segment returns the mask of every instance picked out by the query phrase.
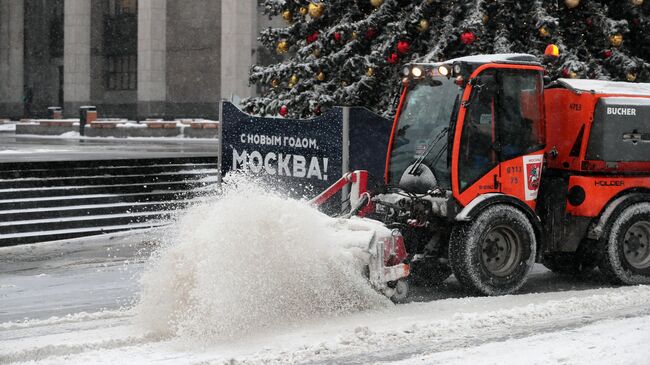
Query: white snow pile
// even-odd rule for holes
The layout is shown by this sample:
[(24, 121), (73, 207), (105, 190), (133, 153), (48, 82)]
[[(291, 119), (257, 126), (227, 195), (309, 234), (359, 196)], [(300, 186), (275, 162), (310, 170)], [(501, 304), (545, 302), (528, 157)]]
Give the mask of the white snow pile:
[(146, 329), (163, 336), (176, 336), (205, 344), (244, 337), (281, 326), (296, 325), (309, 318), (337, 315), (390, 305), (387, 299), (373, 290), (362, 273), (368, 258), (366, 252), (375, 227), (359, 220), (339, 220), (326, 216), (304, 202), (283, 197), (241, 177), (231, 176), (220, 196), (191, 208), (177, 220), (174, 237), (156, 254), (142, 279), (143, 291), (136, 309), (139, 321)]

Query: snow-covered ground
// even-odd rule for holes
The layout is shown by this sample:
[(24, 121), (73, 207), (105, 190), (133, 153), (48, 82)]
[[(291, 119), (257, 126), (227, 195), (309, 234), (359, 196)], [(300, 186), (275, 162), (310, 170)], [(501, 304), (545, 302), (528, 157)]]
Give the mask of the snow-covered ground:
[(16, 130), (16, 124), (14, 123), (2, 123), (2, 121), (0, 121), (0, 132), (12, 132)]
[[(181, 226), (61, 242), (0, 248), (0, 363), (73, 364), (105, 363), (216, 364), (230, 363), (257, 364), (364, 364), (368, 363), (423, 364), (650, 364), (650, 286), (610, 287), (596, 274), (582, 281), (554, 275), (538, 265), (519, 295), (500, 297), (468, 297), (453, 278), (437, 289), (415, 288), (410, 304), (393, 305), (366, 292), (355, 283), (345, 285), (360, 304), (357, 309), (324, 311), (320, 308), (282, 307), (284, 302), (295, 303), (305, 289), (313, 288), (313, 298), (323, 301), (323, 283), (304, 283), (287, 267), (288, 276), (272, 273), (260, 278), (260, 265), (270, 268), (280, 254), (252, 255), (243, 252), (241, 261), (230, 252), (236, 246), (218, 244), (213, 232), (223, 232), (225, 240), (250, 238), (253, 245), (266, 241), (284, 255), (282, 240), (305, 236), (299, 225), (311, 221), (320, 238), (332, 233), (319, 225), (319, 218), (293, 203), (291, 211), (272, 217), (277, 220), (300, 217), (300, 222), (274, 238), (274, 227), (264, 227), (270, 234), (259, 236), (252, 222), (241, 222), (249, 231), (219, 228), (230, 217), (235, 226), (240, 210), (233, 205), (227, 214), (205, 215), (212, 208), (223, 208), (227, 202), (204, 206), (181, 219)], [(227, 300), (258, 286), (250, 281), (254, 278), (275, 285), (275, 297), (257, 298), (255, 303), (261, 308), (272, 308), (277, 319), (288, 313), (299, 318), (283, 321), (259, 317), (259, 323), (243, 323), (245, 331), (234, 331), (207, 341), (182, 332), (164, 333), (153, 330), (147, 320), (168, 312), (156, 307), (173, 305), (183, 313), (203, 309), (206, 325), (197, 332), (209, 334), (217, 326), (211, 321), (254, 318), (265, 312), (250, 307), (238, 308)], [(163, 242), (180, 232), (192, 243), (175, 246), (186, 250), (169, 249), (151, 259), (149, 254)], [(286, 202), (265, 200), (256, 213), (250, 213), (250, 200), (243, 200), (241, 209), (256, 217), (258, 226), (268, 224), (264, 207)], [(215, 308), (203, 308), (198, 304), (181, 300), (165, 301), (172, 293), (169, 288), (180, 291), (188, 290), (194, 301), (219, 305)], [(235, 273), (248, 280), (225, 286), (221, 282)], [(148, 296), (144, 323), (142, 304), (136, 305), (142, 293)], [(330, 288), (332, 298), (345, 297), (342, 293)], [(179, 286), (179, 278), (185, 278), (190, 288)], [(316, 242), (308, 244), (310, 249), (320, 250)], [(188, 219), (196, 221), (196, 227), (188, 227)], [(239, 288), (242, 293), (222, 292)], [(164, 295), (150, 296), (157, 289)], [(288, 265), (296, 258), (286, 257)], [(190, 323), (201, 328), (201, 321)], [(242, 306), (252, 304), (244, 298)], [(205, 226), (213, 220), (216, 227)], [(213, 278), (201, 277), (212, 272)]]

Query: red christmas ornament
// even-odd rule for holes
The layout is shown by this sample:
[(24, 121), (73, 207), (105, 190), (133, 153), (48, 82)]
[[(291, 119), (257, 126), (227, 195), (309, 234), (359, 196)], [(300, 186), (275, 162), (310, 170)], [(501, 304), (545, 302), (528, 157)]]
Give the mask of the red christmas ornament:
[(469, 45), (475, 42), (476, 38), (475, 34), (474, 33), (470, 31), (465, 31), (467, 32), (463, 32), (460, 37), (461, 42), (466, 45)]
[(387, 61), (390, 64), (395, 64), (399, 61), (399, 57), (397, 53), (393, 53), (388, 56)]
[(372, 27), (369, 27), (366, 32), (366, 37), (367, 39), (371, 39), (375, 38), (378, 32), (376, 28)]
[(341, 41), (342, 37), (341, 33), (339, 32), (335, 32), (333, 35), (334, 40), (338, 42)]
[(310, 35), (308, 35), (306, 39), (308, 45), (309, 44), (315, 42), (318, 38), (319, 34), (318, 31), (316, 31)]
[(279, 114), (283, 117), (286, 117), (288, 114), (288, 107), (286, 105), (282, 105), (279, 110)]
[(603, 57), (607, 59), (608, 58), (610, 58), (613, 54), (614, 53), (610, 50), (604, 50), (603, 53)]
[(317, 105), (314, 109), (313, 113), (316, 115), (321, 115), (321, 109), (320, 105)]
[(408, 53), (410, 49), (410, 42), (406, 41), (398, 41), (397, 46), (397, 48), (396, 46), (398, 52), (403, 55)]
[(589, 17), (585, 19), (585, 22), (587, 26), (592, 27), (593, 25), (593, 19)]
[(562, 76), (565, 78), (569, 78), (570, 74), (570, 72), (568, 68), (563, 68), (562, 71)]

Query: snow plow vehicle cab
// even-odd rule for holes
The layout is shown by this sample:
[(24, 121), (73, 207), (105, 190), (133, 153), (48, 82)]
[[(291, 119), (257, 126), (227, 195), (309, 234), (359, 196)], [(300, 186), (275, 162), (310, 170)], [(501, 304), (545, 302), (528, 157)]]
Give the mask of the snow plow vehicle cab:
[(400, 230), (404, 237), (413, 280), (426, 284), (438, 284), (453, 273), (464, 286), (484, 295), (510, 294), (521, 287), (535, 262), (542, 262), (553, 271), (576, 274), (598, 267), (615, 283), (650, 283), (650, 85), (586, 80), (561, 79), (545, 87), (543, 67), (534, 56), (521, 54), (466, 56), (441, 63), (405, 65), (403, 72), (403, 88), (388, 148), (385, 175), (386, 189), (370, 199), (375, 211), (370, 216)]

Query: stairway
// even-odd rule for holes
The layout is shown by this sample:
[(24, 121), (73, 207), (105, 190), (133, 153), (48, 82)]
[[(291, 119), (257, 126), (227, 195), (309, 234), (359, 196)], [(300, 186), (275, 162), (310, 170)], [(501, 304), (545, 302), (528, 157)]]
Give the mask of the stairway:
[(214, 190), (218, 174), (217, 157), (183, 157), (179, 158), (159, 158), (108, 160), (7, 163), (0, 163), (0, 247), (22, 244), (58, 240), (142, 228), (148, 228), (167, 224), (172, 214), (192, 201)]

